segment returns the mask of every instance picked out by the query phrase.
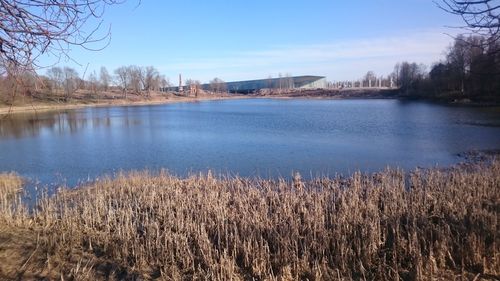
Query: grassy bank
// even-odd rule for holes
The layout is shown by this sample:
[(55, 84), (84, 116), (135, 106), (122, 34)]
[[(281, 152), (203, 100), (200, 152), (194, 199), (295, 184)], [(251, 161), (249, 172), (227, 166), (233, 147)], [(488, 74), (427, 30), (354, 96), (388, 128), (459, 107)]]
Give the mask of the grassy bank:
[(184, 178), (175, 177), (165, 173), (132, 172), (73, 190), (63, 189), (52, 197), (42, 196), (34, 213), (28, 215), (16, 192), (19, 182), (13, 174), (0, 176), (2, 228), (0, 232), (0, 278), (47, 278), (70, 280), (156, 278), (168, 280), (373, 280), (451, 280), (455, 279), (474, 280), (500, 278), (500, 245), (498, 219), (500, 208), (500, 160), (491, 160), (444, 170), (424, 170), (407, 173), (393, 168), (374, 174), (355, 174), (350, 177), (323, 178), (303, 182), (298, 175), (292, 181), (239, 178), (215, 178), (209, 174)]

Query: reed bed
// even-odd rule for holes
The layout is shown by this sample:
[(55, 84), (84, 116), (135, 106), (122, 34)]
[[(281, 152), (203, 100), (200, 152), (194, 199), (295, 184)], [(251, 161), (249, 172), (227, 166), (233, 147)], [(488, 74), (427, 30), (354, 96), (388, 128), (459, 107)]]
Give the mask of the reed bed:
[(214, 177), (209, 173), (180, 179), (167, 173), (133, 172), (102, 180), (77, 189), (63, 189), (53, 196), (42, 196), (35, 211), (26, 219), (40, 239), (39, 251), (44, 259), (45, 273), (66, 280), (114, 279), (213, 280), (437, 280), (497, 279), (500, 275), (500, 260), (498, 215), (500, 211), (500, 159), (446, 169), (417, 170), (410, 173), (397, 169), (389, 169), (373, 174), (356, 173), (348, 177), (320, 178), (304, 181), (297, 175), (290, 180), (273, 180), (232, 177)]

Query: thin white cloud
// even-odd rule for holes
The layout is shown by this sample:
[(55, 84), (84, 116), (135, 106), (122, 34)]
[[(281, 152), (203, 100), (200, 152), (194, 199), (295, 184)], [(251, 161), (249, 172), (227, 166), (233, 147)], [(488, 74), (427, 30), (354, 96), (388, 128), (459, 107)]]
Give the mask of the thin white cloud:
[(268, 75), (287, 72), (295, 75), (304, 74), (325, 75), (331, 80), (357, 79), (369, 70), (373, 70), (380, 75), (388, 74), (392, 69), (395, 63), (399, 61), (414, 61), (428, 65), (441, 59), (444, 50), (450, 43), (452, 39), (441, 30), (437, 29), (433, 31), (409, 32), (409, 34), (389, 37), (376, 37), (364, 39), (356, 39), (337, 41), (321, 44), (286, 46), (277, 46), (264, 50), (243, 52), (230, 56), (200, 58), (186, 58), (162, 67), (162, 69), (190, 74), (192, 78), (206, 81), (216, 76), (228, 80), (262, 78)]

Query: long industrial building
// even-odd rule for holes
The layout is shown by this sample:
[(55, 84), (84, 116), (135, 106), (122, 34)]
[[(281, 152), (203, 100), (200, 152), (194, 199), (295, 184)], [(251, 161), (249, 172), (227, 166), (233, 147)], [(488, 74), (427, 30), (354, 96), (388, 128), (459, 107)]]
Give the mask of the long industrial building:
[[(258, 91), (262, 89), (311, 89), (326, 88), (326, 80), (324, 76), (295, 76), (291, 77), (272, 78), (255, 80), (240, 81), (230, 82), (226, 82), (226, 87), (227, 91), (235, 93), (250, 93)], [(210, 84), (204, 84), (202, 88), (209, 90), (210, 88)]]
[[(276, 78), (269, 78), (265, 79), (227, 82), (223, 83), (224, 90), (233, 93), (253, 93), (263, 89), (315, 89), (326, 88), (327, 84), (325, 76), (308, 76), (296, 76)], [(214, 85), (208, 84), (200, 85), (203, 90), (211, 91)], [(179, 87), (176, 86), (163, 89), (161, 90), (172, 91), (179, 91)], [(182, 89), (188, 90), (187, 86)]]

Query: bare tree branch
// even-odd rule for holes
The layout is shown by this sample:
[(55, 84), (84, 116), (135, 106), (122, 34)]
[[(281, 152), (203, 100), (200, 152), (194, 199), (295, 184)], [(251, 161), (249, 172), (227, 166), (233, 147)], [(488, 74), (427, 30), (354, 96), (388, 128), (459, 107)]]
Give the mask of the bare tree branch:
[(487, 43), (496, 42), (500, 40), (500, 0), (472, 0), (468, 1), (446, 0), (439, 0), (439, 2), (435, 1), (434, 2), (439, 8), (449, 13), (460, 16), (465, 24), (462, 28), (467, 31), (468, 35), (480, 35), (487, 38)]
[[(121, 3), (125, 0), (0, 0), (0, 59), (5, 63), (11, 64), (21, 68), (30, 68), (36, 66), (36, 59), (43, 54), (50, 53), (57, 57), (64, 56), (69, 57), (67, 53), (70, 47), (75, 45), (80, 46), (88, 50), (101, 50), (107, 46), (111, 37), (110, 28), (106, 29), (104, 33), (101, 32), (103, 23), (102, 17), (107, 6)], [(95, 19), (99, 22), (94, 25)], [(96, 46), (95, 43), (103, 43)]]

